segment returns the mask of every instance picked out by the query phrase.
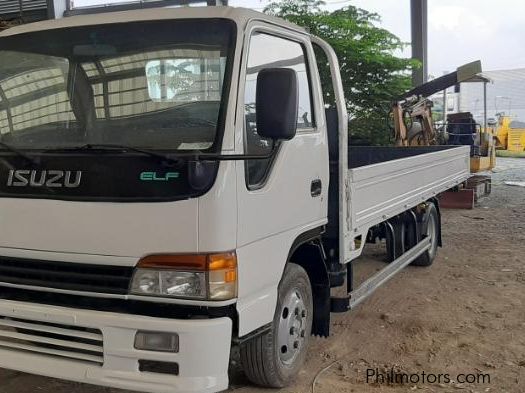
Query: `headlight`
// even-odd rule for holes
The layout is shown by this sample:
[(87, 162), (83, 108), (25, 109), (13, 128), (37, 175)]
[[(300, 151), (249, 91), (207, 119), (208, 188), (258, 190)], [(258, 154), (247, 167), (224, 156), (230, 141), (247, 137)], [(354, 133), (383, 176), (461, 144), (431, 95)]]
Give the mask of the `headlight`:
[(139, 262), (133, 276), (130, 292), (135, 295), (160, 296), (191, 299), (214, 300), (228, 300), (237, 297), (237, 260), (234, 252), (220, 254), (178, 255), (151, 255), (144, 258)]
[(131, 292), (136, 294), (151, 295), (162, 295), (174, 297), (206, 299), (206, 277), (205, 272), (187, 272), (168, 270), (137, 269), (134, 274), (132, 283)]

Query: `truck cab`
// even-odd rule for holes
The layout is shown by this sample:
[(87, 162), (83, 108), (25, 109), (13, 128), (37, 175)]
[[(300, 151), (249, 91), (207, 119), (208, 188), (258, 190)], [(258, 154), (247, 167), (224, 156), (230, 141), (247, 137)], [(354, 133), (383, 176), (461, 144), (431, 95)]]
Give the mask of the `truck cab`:
[[(408, 263), (431, 264), (440, 241), (439, 207), (434, 196), (464, 180), (468, 172), (468, 152), (462, 147), (427, 148), (420, 150), (371, 150), (354, 154), (347, 150), (347, 117), (336, 55), (327, 44), (291, 23), (253, 11), (228, 7), (188, 7), (138, 10), (81, 15), (15, 27), (0, 34), (0, 220), (0, 367), (82, 382), (148, 392), (216, 392), (228, 387), (228, 365), (232, 346), (239, 346), (244, 370), (253, 383), (278, 388), (290, 383), (302, 367), (310, 334), (329, 335), (330, 312), (348, 310)], [(392, 264), (352, 295), (350, 261), (359, 256), (366, 241), (386, 238)], [(331, 69), (335, 105), (326, 109), (315, 55), (324, 52)], [(348, 297), (332, 298), (330, 289), (347, 281)]]
[[(0, 340), (0, 365), (47, 375), (124, 388), (157, 391), (216, 391), (227, 387), (227, 371), (232, 337), (243, 337), (273, 321), (279, 282), (292, 249), (318, 236), (327, 219), (328, 152), (324, 112), (315, 58), (307, 32), (295, 26), (248, 10), (217, 7), (132, 11), (72, 17), (17, 27), (4, 32), (1, 37), (2, 139), (13, 150), (2, 150), (0, 214), (2, 218), (0, 249), (1, 292), (0, 325), (12, 326), (12, 319), (39, 329), (9, 334), (9, 340)], [(265, 139), (256, 132), (256, 84), (261, 70), (291, 68), (297, 76), (297, 134), (290, 141)], [(146, 347), (149, 340), (177, 340), (172, 352), (137, 348), (142, 332)], [(169, 373), (153, 373), (147, 368), (156, 365), (169, 369)], [(65, 329), (64, 335), (54, 336), (53, 329)], [(16, 344), (12, 340), (27, 339), (28, 343)], [(253, 159), (234, 159), (247, 154)]]

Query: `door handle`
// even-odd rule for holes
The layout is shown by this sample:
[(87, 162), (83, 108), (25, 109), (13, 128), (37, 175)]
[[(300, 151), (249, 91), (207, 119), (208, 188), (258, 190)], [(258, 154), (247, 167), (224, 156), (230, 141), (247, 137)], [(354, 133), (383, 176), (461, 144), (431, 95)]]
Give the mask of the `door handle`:
[(321, 195), (322, 189), (322, 183), (321, 179), (316, 179), (311, 181), (311, 188), (310, 190), (311, 194), (312, 197), (316, 197)]

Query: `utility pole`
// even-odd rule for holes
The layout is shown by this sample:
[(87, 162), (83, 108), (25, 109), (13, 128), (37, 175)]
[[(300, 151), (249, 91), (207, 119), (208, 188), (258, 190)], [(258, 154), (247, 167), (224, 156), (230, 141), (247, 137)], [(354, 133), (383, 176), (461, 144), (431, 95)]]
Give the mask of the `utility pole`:
[(19, 0), (19, 12), (20, 20), (23, 24), (24, 22), (24, 7), (23, 0)]
[(411, 32), (412, 58), (417, 60), (421, 63), (421, 67), (413, 70), (412, 77), (412, 83), (413, 87), (419, 86), (427, 81), (428, 73), (428, 54), (427, 50), (428, 44), (428, 13), (427, 0), (410, 0), (411, 10)]
[[(448, 107), (448, 88), (443, 89), (443, 106), (442, 110), (443, 120), (442, 118), (443, 124), (443, 131), (445, 135), (447, 131), (447, 127)], [(450, 72), (446, 71), (442, 73), (444, 74), (442, 75), (446, 75)]]

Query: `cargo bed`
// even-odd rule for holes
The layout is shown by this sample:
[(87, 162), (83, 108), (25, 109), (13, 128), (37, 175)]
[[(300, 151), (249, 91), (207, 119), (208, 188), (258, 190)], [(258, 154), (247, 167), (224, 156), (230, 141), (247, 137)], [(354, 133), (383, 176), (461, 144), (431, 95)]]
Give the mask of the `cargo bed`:
[(360, 255), (364, 241), (355, 240), (363, 240), (371, 227), (416, 206), (440, 193), (458, 185), (469, 177), (470, 146), (426, 146), (422, 147), (349, 147), (346, 174), (346, 198), (347, 208), (339, 211), (345, 211), (345, 215), (338, 218), (344, 224), (340, 226), (341, 235), (345, 240), (345, 263)]

